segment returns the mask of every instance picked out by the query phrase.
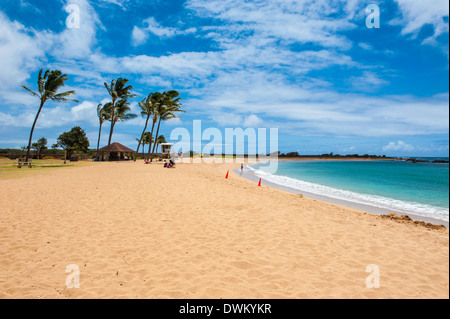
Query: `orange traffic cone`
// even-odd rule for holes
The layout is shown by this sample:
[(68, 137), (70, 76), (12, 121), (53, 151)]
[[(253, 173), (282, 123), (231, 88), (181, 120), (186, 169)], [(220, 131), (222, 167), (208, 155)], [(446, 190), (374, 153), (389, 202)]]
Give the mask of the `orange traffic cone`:
[(258, 186), (261, 186), (261, 177), (259, 180)]
[(228, 179), (229, 173), (229, 172), (228, 170), (225, 178)]

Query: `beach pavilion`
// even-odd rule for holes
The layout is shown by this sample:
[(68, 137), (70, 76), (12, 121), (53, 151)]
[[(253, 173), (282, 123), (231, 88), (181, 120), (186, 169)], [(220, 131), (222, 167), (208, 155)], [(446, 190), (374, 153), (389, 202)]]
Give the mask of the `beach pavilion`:
[[(112, 161), (130, 160), (130, 159), (134, 158), (136, 151), (133, 150), (119, 143), (112, 143), (111, 142), (109, 152), (110, 150), (110, 155), (109, 160)], [(99, 149), (99, 153), (101, 153), (99, 157), (102, 161), (105, 161), (107, 157), (108, 150), (108, 146)]]

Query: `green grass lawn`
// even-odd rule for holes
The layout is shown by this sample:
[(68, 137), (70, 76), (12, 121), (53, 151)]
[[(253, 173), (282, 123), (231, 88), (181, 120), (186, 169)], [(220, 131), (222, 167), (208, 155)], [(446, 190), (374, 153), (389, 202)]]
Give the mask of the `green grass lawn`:
[(50, 159), (42, 160), (32, 160), (32, 169), (25, 165), (21, 168), (17, 168), (17, 160), (10, 160), (6, 158), (0, 158), (0, 180), (20, 178), (42, 174), (50, 170), (57, 169), (62, 169), (78, 167), (91, 165), (94, 163), (90, 160), (86, 160), (77, 162), (70, 162), (68, 160), (66, 165), (63, 160)]

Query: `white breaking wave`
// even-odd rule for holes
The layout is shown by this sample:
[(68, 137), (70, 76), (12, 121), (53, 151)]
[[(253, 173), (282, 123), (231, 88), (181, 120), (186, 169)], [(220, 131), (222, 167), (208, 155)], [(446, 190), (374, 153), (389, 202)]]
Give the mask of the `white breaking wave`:
[(255, 175), (274, 184), (291, 188), (300, 191), (306, 192), (317, 195), (340, 200), (349, 201), (355, 203), (372, 206), (380, 208), (407, 214), (408, 213), (425, 217), (438, 219), (449, 222), (449, 210), (444, 208), (413, 202), (407, 202), (390, 198), (374, 195), (362, 194), (321, 185), (308, 182), (284, 176), (280, 176), (267, 173), (261, 170), (256, 169), (250, 166), (246, 167)]

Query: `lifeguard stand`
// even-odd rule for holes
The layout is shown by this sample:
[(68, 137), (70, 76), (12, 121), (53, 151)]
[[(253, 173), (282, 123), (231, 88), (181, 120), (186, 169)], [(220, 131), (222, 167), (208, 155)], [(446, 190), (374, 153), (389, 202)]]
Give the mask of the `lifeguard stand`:
[(162, 143), (161, 146), (161, 153), (164, 155), (169, 155), (170, 153), (171, 147), (175, 144), (171, 143)]

